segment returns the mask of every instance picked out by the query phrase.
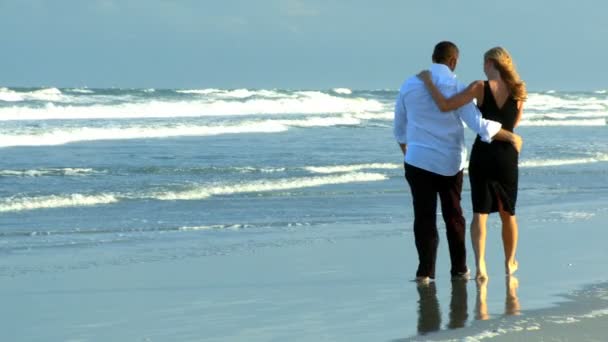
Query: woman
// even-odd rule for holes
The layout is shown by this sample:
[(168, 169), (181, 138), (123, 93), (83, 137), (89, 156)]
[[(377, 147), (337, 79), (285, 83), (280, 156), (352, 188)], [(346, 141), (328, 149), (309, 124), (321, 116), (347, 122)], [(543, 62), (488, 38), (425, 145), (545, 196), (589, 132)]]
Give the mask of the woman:
[[(505, 258), (506, 275), (511, 275), (519, 268), (515, 256), (518, 237), (518, 228), (515, 212), (518, 184), (518, 153), (511, 144), (494, 140), (491, 144), (483, 143), (478, 136), (473, 146), (470, 158), (469, 169), (474, 216), (471, 226), (471, 236), (476, 259), (477, 279), (488, 279), (485, 261), (485, 245), (488, 213), (499, 212), (502, 223), (502, 235)], [(441, 111), (452, 111), (475, 99), (484, 118), (502, 123), (504, 129), (512, 132), (522, 118), (523, 104), (527, 97), (526, 85), (520, 78), (508, 52), (503, 47), (494, 47), (484, 54), (484, 72), (489, 80), (483, 81), (474, 81), (462, 92), (446, 99), (433, 83), (429, 71), (423, 71), (418, 75), (424, 82)]]

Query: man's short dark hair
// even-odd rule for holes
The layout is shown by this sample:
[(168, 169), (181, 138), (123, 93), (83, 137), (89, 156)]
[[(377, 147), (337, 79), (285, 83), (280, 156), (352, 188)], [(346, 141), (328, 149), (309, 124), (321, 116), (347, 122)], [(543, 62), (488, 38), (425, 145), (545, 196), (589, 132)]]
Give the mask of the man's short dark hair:
[(434, 51), (432, 57), (433, 62), (438, 63), (444, 63), (448, 61), (452, 57), (458, 58), (459, 51), (457, 46), (453, 43), (448, 41), (442, 41), (435, 46)]

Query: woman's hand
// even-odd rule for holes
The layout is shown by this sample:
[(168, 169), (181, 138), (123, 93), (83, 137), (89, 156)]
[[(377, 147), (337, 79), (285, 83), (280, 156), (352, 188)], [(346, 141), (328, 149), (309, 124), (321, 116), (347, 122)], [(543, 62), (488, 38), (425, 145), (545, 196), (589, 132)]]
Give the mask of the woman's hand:
[(428, 70), (424, 70), (417, 74), (417, 77), (425, 83), (432, 83), (432, 75), (430, 71)]

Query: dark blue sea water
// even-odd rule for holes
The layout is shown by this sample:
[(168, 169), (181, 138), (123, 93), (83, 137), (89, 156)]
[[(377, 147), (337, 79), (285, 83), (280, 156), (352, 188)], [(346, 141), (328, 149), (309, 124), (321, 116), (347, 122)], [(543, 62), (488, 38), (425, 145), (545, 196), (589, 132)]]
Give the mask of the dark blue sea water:
[[(255, 248), (256, 244), (285, 243), (312, 236), (320, 238), (341, 234), (322, 228), (335, 223), (395, 223), (395, 232), (410, 229), (409, 191), (403, 179), (401, 156), (391, 133), (394, 90), (352, 91), (348, 89), (316, 90), (229, 90), (213, 89), (191, 90), (119, 89), (0, 89), (0, 94), (0, 251), (3, 261), (0, 274), (12, 274), (51, 267), (81, 267), (89, 262), (84, 255), (61, 265), (35, 265), (8, 262), (13, 255), (37, 255), (71, 253), (75, 250), (119, 250), (95, 262), (133, 262), (140, 259), (179, 258), (189, 254), (224, 254), (240, 248)], [(582, 93), (532, 92), (518, 133), (526, 139), (521, 161), (520, 205), (527, 207), (596, 192), (608, 193), (608, 94), (604, 91)], [(169, 251), (146, 250), (148, 244), (168, 241)], [(585, 213), (538, 213), (547, 216), (571, 215), (585, 217)], [(466, 181), (463, 205), (468, 208)], [(467, 131), (469, 145), (474, 136)]]

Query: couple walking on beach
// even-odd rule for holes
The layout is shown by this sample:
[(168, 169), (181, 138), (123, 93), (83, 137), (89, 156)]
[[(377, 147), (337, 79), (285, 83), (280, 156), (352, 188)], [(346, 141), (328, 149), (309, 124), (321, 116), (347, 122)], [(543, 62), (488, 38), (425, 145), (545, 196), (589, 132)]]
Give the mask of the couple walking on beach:
[(409, 78), (401, 86), (395, 107), (394, 135), (404, 155), (405, 177), (410, 187), (413, 200), (415, 244), (420, 258), (415, 280), (425, 283), (435, 278), (435, 265), (439, 238), (436, 223), (437, 195), (440, 199), (442, 215), (445, 222), (451, 262), (451, 274), (453, 279), (468, 279), (469, 271), (466, 262), (465, 231), (465, 221), (460, 203), (466, 155), (463, 122), (478, 135), (473, 145), (469, 165), (469, 174), (474, 214), (471, 229), (472, 246), (475, 250), (476, 279), (487, 279), (485, 255), (486, 224), (489, 213), (499, 212), (502, 223), (502, 235), (505, 257), (505, 271), (508, 276), (516, 271), (518, 266), (515, 256), (518, 236), (515, 208), (517, 196), (518, 172), (518, 157), (522, 144), (522, 138), (513, 132), (523, 114), (523, 102), (527, 96), (524, 82), (520, 80), (509, 54), (504, 48), (496, 47), (487, 51), (484, 56), (484, 72), (489, 80), (472, 82), (468, 87), (459, 82), (453, 72), (458, 62), (459, 50), (453, 42), (443, 41), (434, 46), (431, 69)]

